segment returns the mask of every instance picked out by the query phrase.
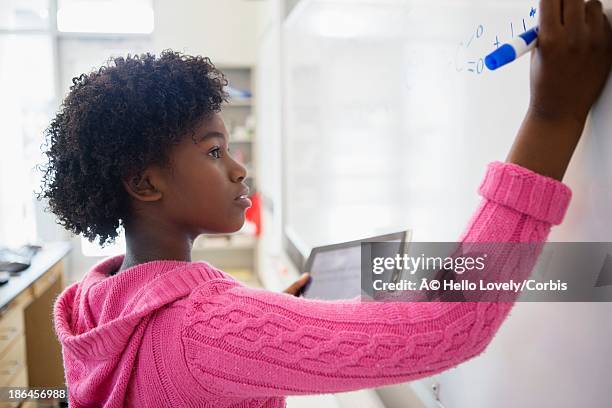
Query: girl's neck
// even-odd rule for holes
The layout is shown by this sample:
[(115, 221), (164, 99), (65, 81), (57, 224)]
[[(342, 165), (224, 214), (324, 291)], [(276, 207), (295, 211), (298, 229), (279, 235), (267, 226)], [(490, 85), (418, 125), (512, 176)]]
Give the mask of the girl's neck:
[(191, 251), (194, 238), (190, 234), (175, 228), (170, 228), (162, 223), (142, 222), (144, 223), (133, 223), (125, 227), (126, 245), (126, 254), (122, 264), (116, 274), (131, 267), (147, 262), (158, 260), (173, 260), (191, 262)]

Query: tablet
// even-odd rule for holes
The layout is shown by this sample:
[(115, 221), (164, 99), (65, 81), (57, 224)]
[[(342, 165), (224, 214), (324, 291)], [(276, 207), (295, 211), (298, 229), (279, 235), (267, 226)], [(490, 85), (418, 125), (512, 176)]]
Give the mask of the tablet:
[(302, 271), (310, 273), (311, 279), (302, 291), (303, 298), (329, 300), (351, 299), (361, 295), (361, 242), (397, 242), (397, 253), (403, 253), (408, 231), (403, 231), (395, 233), (331, 245), (316, 247), (312, 249)]

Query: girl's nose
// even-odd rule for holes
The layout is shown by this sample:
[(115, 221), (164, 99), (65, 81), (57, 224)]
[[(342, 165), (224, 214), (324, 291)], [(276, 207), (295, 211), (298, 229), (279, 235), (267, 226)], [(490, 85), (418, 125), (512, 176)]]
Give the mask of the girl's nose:
[(233, 164), (232, 168), (230, 172), (230, 177), (232, 181), (237, 183), (241, 182), (246, 178), (247, 172), (246, 168), (240, 163), (233, 159), (232, 158)]

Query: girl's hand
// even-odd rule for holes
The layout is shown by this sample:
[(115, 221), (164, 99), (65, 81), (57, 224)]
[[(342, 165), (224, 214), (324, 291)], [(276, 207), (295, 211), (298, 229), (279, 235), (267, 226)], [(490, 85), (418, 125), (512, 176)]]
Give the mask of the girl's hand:
[(568, 165), (582, 133), (588, 113), (600, 94), (608, 78), (612, 64), (612, 30), (599, 0), (590, 0), (586, 3), (582, 0), (540, 0), (540, 30), (538, 36), (538, 45), (532, 53), (531, 78), (531, 97), (528, 111), (506, 161), (517, 164), (546, 176), (562, 180)]
[(540, 22), (537, 48), (532, 52), (531, 75), (531, 92), (530, 111), (547, 119), (577, 122), (583, 124), (591, 107), (600, 94), (610, 73), (612, 65), (612, 30), (599, 0), (590, 0), (586, 3), (582, 0), (540, 0)]
[(310, 274), (306, 272), (299, 277), (299, 279), (286, 289), (283, 293), (291, 294), (292, 295), (296, 296), (300, 296), (301, 293), (304, 287), (308, 282), (310, 278)]

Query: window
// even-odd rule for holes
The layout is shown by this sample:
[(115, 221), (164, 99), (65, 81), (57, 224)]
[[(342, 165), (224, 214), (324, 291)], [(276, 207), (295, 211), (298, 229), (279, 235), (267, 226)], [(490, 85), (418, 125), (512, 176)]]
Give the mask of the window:
[(97, 241), (91, 242), (81, 236), (81, 251), (84, 256), (93, 257), (108, 256), (112, 256), (127, 252), (126, 251), (126, 246), (125, 237), (122, 231), (116, 240), (114, 244), (102, 248), (98, 245)]
[(40, 177), (35, 166), (40, 164), (42, 155), (40, 148), (43, 142), (43, 132), (47, 125), (55, 108), (55, 73), (53, 61), (53, 43), (49, 25), (49, 6), (47, 1), (41, 0), (18, 1), (14, 0), (0, 1), (0, 88), (2, 92), (0, 100), (0, 244), (14, 248), (37, 239), (35, 204), (35, 192), (40, 184)]
[(45, 30), (49, 29), (50, 21), (49, 4), (48, 0), (2, 0), (0, 3), (0, 30)]
[(58, 5), (57, 18), (57, 24), (59, 32), (96, 33), (148, 34), (153, 33), (154, 23), (154, 15), (151, 0), (60, 0)]
[[(151, 0), (85, 0), (1, 0), (0, 5), (0, 126), (0, 245), (15, 247), (40, 240), (64, 239), (64, 230), (55, 224), (55, 216), (41, 211), (49, 205), (46, 201), (38, 203), (35, 195), (40, 189), (42, 175), (36, 167), (47, 162), (43, 152), (44, 132), (68, 90), (72, 77), (88, 72), (104, 63), (109, 57), (150, 51), (152, 46), (150, 34), (153, 30), (153, 9)], [(103, 248), (82, 238), (82, 251), (85, 256), (103, 256), (125, 250), (125, 237), (121, 234), (114, 245)]]

